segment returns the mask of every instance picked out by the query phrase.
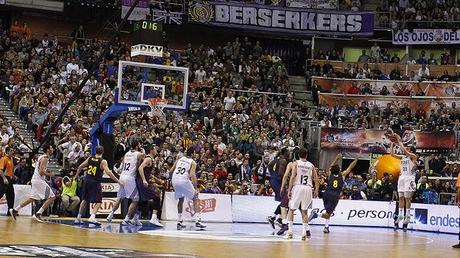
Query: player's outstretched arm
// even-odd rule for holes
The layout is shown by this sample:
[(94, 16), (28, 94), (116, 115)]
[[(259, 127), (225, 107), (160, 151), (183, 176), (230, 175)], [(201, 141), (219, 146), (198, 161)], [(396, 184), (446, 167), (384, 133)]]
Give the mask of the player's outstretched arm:
[(313, 180), (315, 185), (314, 188), (315, 188), (313, 197), (316, 198), (319, 196), (319, 188), (320, 182), (316, 167), (313, 167), (312, 176), (313, 174)]
[(108, 165), (107, 161), (105, 160), (104, 159), (101, 163), (101, 166), (104, 172), (105, 173), (113, 180), (119, 184), (122, 185), (122, 184), (109, 168)]
[(400, 159), (402, 159), (402, 156), (398, 155), (394, 153), (394, 143), (392, 142), (390, 146), (390, 155), (393, 157)]
[(402, 143), (403, 142), (399, 142), (401, 150), (402, 150), (404, 154), (410, 157), (410, 158), (413, 162), (417, 161), (417, 156), (416, 154), (409, 151)]
[(88, 162), (90, 158), (88, 158), (82, 163), (81, 163), (77, 169), (76, 173), (74, 177), (76, 179), (77, 179), (82, 169), (86, 168), (88, 166)]
[(327, 171), (327, 176), (331, 175), (330, 174), (330, 171), (333, 166), (338, 164), (339, 161), (343, 158), (342, 153), (338, 153), (333, 161), (329, 167)]
[(358, 161), (358, 158), (355, 158), (352, 163), (350, 163), (346, 170), (342, 171), (342, 177), (345, 178), (353, 169), (356, 165)]
[(138, 172), (141, 178), (144, 185), (145, 186), (149, 185), (148, 184), (147, 180), (146, 180), (144, 172), (144, 168), (147, 166), (151, 166), (152, 161), (151, 158), (148, 157), (143, 160), (138, 169)]

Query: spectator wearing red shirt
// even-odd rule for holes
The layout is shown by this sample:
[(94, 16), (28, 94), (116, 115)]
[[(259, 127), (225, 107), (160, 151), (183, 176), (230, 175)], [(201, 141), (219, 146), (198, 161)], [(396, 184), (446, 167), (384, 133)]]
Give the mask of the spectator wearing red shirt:
[(212, 171), (212, 174), (214, 179), (218, 179), (219, 182), (226, 179), (228, 174), (226, 170), (222, 164), (217, 164), (217, 165), (214, 171)]
[(359, 94), (360, 90), (355, 81), (353, 81), (352, 84), (352, 86), (348, 89), (347, 94)]

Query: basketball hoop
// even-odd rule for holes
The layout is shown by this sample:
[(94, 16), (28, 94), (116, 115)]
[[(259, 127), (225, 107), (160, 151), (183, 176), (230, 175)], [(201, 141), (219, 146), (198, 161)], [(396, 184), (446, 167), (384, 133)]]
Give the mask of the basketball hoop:
[(166, 120), (166, 116), (163, 110), (167, 104), (168, 101), (166, 99), (158, 98), (149, 98), (148, 101), (148, 103), (151, 109), (151, 111), (150, 113), (152, 117), (156, 117), (161, 118), (164, 120)]

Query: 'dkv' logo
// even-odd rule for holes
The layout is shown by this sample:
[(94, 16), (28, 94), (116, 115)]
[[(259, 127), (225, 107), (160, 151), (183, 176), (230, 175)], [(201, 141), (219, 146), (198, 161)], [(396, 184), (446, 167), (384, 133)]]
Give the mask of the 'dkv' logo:
[[(201, 213), (205, 213), (214, 212), (216, 207), (216, 202), (217, 202), (215, 198), (210, 198), (212, 199), (206, 199), (200, 200), (199, 208)], [(187, 201), (187, 207), (185, 210), (193, 217), (196, 213), (196, 212), (193, 207), (193, 201), (189, 201), (188, 203)]]

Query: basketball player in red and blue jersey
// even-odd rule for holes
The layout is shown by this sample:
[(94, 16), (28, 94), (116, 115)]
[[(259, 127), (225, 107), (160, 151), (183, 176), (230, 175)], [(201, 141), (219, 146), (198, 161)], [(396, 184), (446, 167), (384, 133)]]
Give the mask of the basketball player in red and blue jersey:
[(397, 143), (404, 155), (398, 155), (394, 153), (394, 145), (392, 142), (391, 149), (391, 155), (396, 158), (400, 159), (400, 175), (398, 181), (399, 210), (398, 219), (395, 222), (395, 229), (399, 228), (399, 222), (403, 220), (403, 230), (407, 232), (407, 227), (410, 221), (410, 217), (411, 201), (413, 194), (416, 190), (415, 173), (416, 164), (418, 157), (415, 153), (416, 150), (415, 147), (409, 147), (409, 150), (404, 146), (399, 135), (395, 134), (393, 136), (397, 139)]
[(109, 168), (106, 160), (102, 158), (105, 149), (101, 146), (96, 147), (96, 155), (85, 160), (78, 168), (74, 178), (77, 179), (82, 170), (86, 169), (83, 183), (82, 200), (80, 204), (79, 212), (75, 221), (75, 224), (80, 224), (82, 215), (86, 208), (88, 203), (94, 203), (95, 205), (92, 210), (88, 222), (98, 225), (100, 224), (96, 219), (96, 215), (101, 205), (102, 201), (102, 188), (101, 184), (103, 175), (105, 173), (113, 180), (122, 186), (122, 183), (117, 179)]
[(138, 175), (136, 179), (136, 182), (139, 193), (139, 207), (138, 205), (139, 212), (144, 208), (148, 207), (150, 202), (153, 203), (154, 207), (151, 218), (149, 222), (150, 223), (156, 226), (163, 227), (163, 225), (158, 221), (157, 214), (158, 211), (161, 207), (161, 202), (160, 198), (156, 194), (154, 185), (152, 184), (151, 180), (160, 181), (153, 175), (154, 165), (154, 159), (157, 154), (157, 150), (155, 146), (149, 145), (146, 149), (147, 156), (143, 160), (141, 164), (138, 169)]
[[(331, 165), (327, 173), (328, 175), (327, 188), (323, 195), (323, 202), (325, 213), (321, 213), (321, 217), (325, 219), (325, 226), (323, 230), (325, 234), (329, 234), (329, 222), (332, 215), (335, 209), (338, 204), (343, 187), (346, 176), (350, 173), (357, 163), (358, 159), (357, 158), (348, 166), (346, 170), (340, 172), (340, 168), (337, 162), (342, 159), (342, 154), (339, 153)], [(309, 221), (318, 217), (318, 208), (313, 209)]]
[[(282, 148), (278, 156), (270, 163), (268, 167), (270, 172), (270, 185), (275, 193), (275, 201), (280, 202), (282, 201), (281, 191), (282, 179), (284, 175), (288, 161), (289, 156), (289, 152), (287, 148)], [(281, 212), (281, 204), (279, 204), (274, 212), (274, 216), (267, 216), (267, 220), (274, 230), (275, 228), (275, 222), (280, 225), (282, 224), (282, 218), (280, 218)]]

